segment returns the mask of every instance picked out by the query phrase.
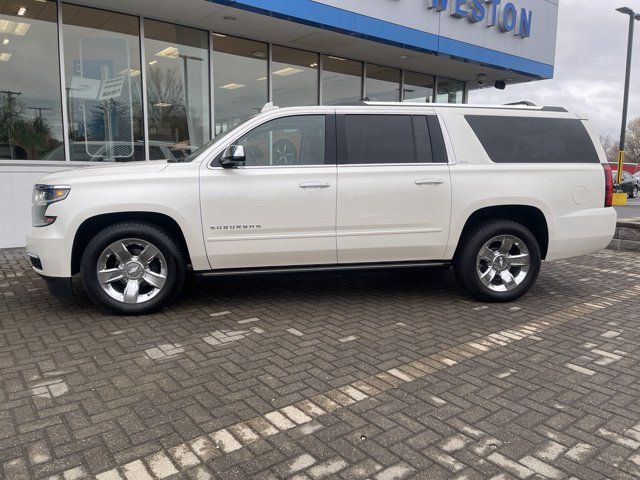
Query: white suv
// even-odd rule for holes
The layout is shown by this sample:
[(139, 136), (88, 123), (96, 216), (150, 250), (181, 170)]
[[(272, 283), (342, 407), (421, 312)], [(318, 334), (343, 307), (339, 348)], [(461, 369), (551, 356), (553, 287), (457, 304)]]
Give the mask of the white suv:
[(70, 295), (72, 276), (80, 272), (87, 293), (97, 305), (122, 314), (148, 313), (172, 301), (181, 289), (189, 265), (197, 275), (392, 267), (453, 266), (467, 291), (484, 301), (508, 301), (522, 296), (535, 282), (542, 260), (552, 260), (594, 252), (606, 247), (615, 232), (616, 214), (610, 206), (613, 180), (602, 147), (585, 120), (556, 107), (443, 105), (360, 103), (351, 105), (281, 108), (269, 107), (181, 161), (132, 163), (62, 172), (45, 176), (34, 189), (33, 228), (26, 242), (34, 270), (48, 280), (52, 294)]

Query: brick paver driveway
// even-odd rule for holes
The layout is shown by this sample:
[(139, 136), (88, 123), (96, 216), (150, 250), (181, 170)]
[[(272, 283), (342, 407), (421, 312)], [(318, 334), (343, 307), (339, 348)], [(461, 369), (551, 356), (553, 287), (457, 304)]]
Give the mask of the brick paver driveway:
[(100, 314), (77, 287), (77, 297), (62, 302), (49, 296), (42, 281), (30, 271), (21, 250), (2, 250), (0, 260), (0, 478), (115, 479), (182, 478), (376, 478), (499, 478), (638, 478), (640, 474), (640, 274), (637, 254), (607, 252), (544, 265), (537, 285), (523, 300), (509, 304), (480, 304), (461, 294), (451, 271), (408, 271), (232, 278), (188, 285), (176, 305), (156, 315), (143, 317), (117, 317)]

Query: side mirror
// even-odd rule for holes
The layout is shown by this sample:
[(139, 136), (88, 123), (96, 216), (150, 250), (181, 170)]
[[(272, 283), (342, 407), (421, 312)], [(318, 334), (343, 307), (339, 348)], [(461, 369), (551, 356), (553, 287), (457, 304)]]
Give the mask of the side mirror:
[(241, 145), (229, 145), (225, 150), (220, 159), (220, 165), (224, 168), (237, 168), (244, 165), (246, 161), (246, 159), (244, 151), (244, 147)]

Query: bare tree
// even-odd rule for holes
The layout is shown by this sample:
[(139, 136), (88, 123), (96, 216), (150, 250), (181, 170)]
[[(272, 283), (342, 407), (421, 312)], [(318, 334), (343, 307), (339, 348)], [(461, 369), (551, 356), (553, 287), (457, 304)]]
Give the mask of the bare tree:
[(12, 143), (15, 132), (16, 124), (23, 113), (25, 109), (24, 103), (20, 101), (17, 95), (13, 92), (0, 92), (0, 142), (5, 143)]
[(629, 123), (627, 129), (627, 133), (625, 149), (625, 161), (632, 163), (640, 163), (640, 116)]
[[(635, 119), (628, 123), (626, 135), (625, 154), (625, 163), (640, 164), (640, 117)], [(610, 135), (600, 135), (600, 141), (604, 149), (609, 162), (617, 162), (617, 157), (619, 149), (619, 142)]]
[(614, 141), (613, 136), (606, 134), (600, 134), (600, 141), (604, 149), (608, 162), (617, 162), (618, 142)]
[(184, 104), (184, 86), (176, 69), (163, 69), (155, 67), (149, 69), (147, 88), (149, 97), (149, 132), (156, 137), (160, 136), (170, 141), (175, 137), (177, 131), (179, 137), (188, 137), (187, 126), (187, 114)]

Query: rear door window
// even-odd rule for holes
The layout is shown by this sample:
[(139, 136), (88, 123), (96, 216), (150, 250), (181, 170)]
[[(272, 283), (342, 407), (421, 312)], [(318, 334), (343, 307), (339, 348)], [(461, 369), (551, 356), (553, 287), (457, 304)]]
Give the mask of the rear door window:
[(427, 120), (430, 136), (430, 140), (432, 152), (432, 161), (435, 163), (447, 163), (448, 161), (444, 139), (438, 119), (435, 115), (427, 115)]
[(498, 163), (599, 163), (599, 158), (590, 136), (581, 121), (576, 119), (504, 116), (465, 115), (466, 119), (492, 161)]
[(416, 156), (416, 161), (419, 163), (429, 163), (433, 162), (432, 148), (430, 138), (428, 125), (426, 116), (413, 116), (413, 124), (415, 140)]
[(377, 164), (414, 163), (416, 159), (411, 115), (344, 115), (344, 127), (346, 150), (341, 157), (341, 163), (354, 164)]

